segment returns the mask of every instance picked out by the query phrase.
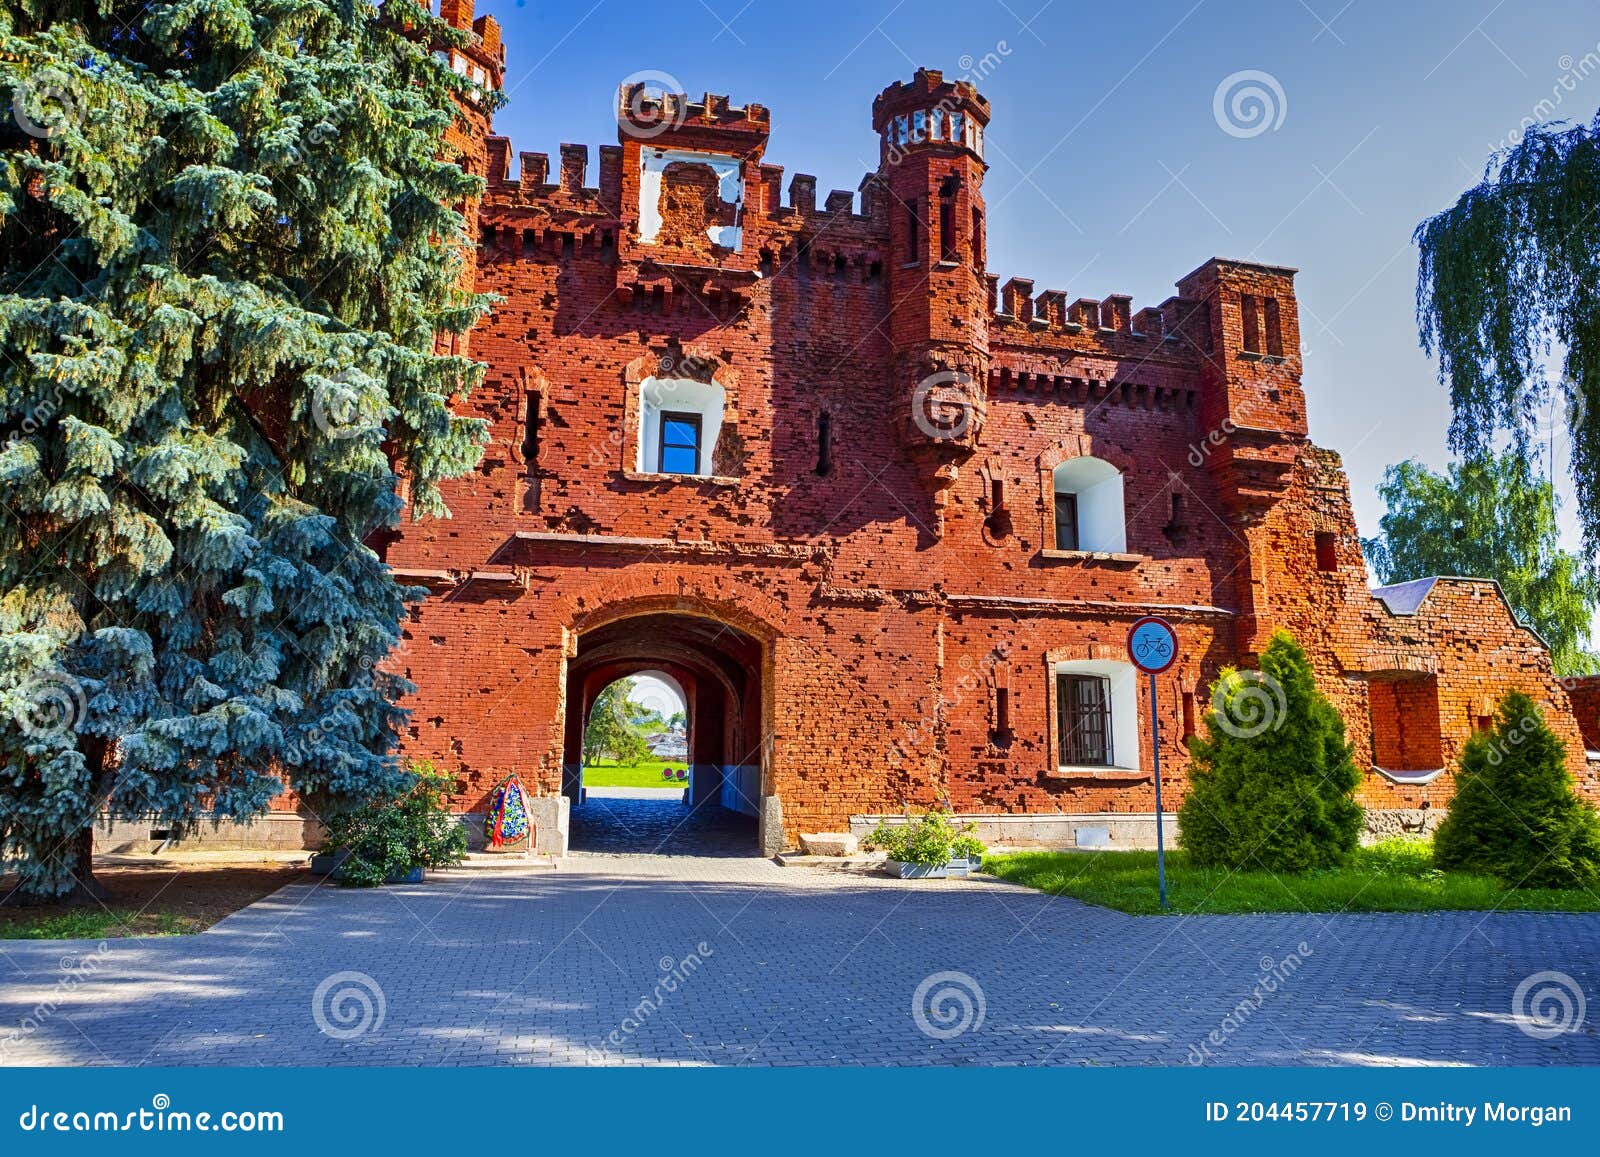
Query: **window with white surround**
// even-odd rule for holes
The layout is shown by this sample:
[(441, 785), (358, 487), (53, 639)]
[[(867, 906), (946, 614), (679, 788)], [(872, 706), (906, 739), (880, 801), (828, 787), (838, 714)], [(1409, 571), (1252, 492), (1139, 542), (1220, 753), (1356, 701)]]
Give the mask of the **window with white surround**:
[(1087, 456), (1066, 459), (1053, 470), (1055, 545), (1056, 550), (1110, 553), (1124, 553), (1127, 549), (1123, 478), (1121, 472), (1108, 461)]
[(1138, 682), (1133, 665), (1113, 660), (1079, 660), (1056, 663), (1054, 670), (1058, 767), (1066, 770), (1095, 769), (1138, 771), (1140, 766), (1138, 710)]
[(686, 379), (666, 379), (648, 378), (641, 384), (639, 438), (635, 468), (638, 473), (711, 477), (713, 473), (713, 453), (722, 428), (725, 393), (720, 385)]

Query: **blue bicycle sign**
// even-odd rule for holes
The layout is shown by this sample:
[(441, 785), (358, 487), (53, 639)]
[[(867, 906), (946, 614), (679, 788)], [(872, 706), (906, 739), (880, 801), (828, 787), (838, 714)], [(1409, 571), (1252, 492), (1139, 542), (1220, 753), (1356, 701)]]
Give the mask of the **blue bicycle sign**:
[(1136, 621), (1130, 629), (1128, 637), (1128, 650), (1130, 658), (1134, 665), (1147, 674), (1158, 674), (1167, 670), (1175, 663), (1178, 656), (1178, 643), (1175, 629), (1165, 620), (1156, 616), (1146, 616)]
[(1151, 743), (1156, 828), (1158, 895), (1162, 911), (1168, 908), (1164, 852), (1162, 785), (1160, 763), (1161, 745), (1159, 711), (1156, 676), (1170, 669), (1178, 659), (1178, 641), (1175, 628), (1160, 616), (1145, 616), (1133, 622), (1128, 634), (1128, 653), (1133, 664), (1148, 676)]

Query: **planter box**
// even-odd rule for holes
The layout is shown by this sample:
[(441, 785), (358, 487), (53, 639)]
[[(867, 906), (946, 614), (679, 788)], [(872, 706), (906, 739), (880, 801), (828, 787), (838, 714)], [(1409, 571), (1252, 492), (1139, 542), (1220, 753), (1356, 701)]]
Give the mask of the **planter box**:
[[(318, 874), (330, 875), (335, 879), (344, 878), (343, 865), (349, 854), (347, 850), (342, 849), (337, 853), (314, 855), (312, 871)], [(384, 882), (388, 884), (419, 883), (425, 879), (425, 867), (419, 866), (393, 873), (386, 877)], [(319, 870), (316, 861), (320, 859), (327, 861), (327, 866)]]
[(902, 879), (965, 877), (978, 870), (982, 860), (955, 858), (946, 864), (940, 865), (919, 864), (890, 860), (884, 862), (885, 872)]
[(321, 852), (315, 853), (311, 856), (309, 869), (312, 874), (323, 876), (336, 873), (338, 869), (348, 857), (350, 853), (348, 848), (342, 848), (329, 852)]

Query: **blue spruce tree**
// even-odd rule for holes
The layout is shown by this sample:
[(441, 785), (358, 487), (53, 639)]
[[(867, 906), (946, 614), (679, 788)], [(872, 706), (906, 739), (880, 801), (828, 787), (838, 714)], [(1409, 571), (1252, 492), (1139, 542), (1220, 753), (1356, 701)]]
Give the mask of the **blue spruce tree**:
[(435, 352), (438, 333), (465, 333), (487, 304), (461, 287), (462, 206), (479, 192), (445, 141), (462, 100), (484, 99), (428, 51), (463, 38), (411, 0), (183, 0), (146, 5), (118, 0), (16, 0), (0, 9), (0, 107), (11, 113), (0, 141), (0, 857), (20, 872), (25, 898), (92, 892), (92, 823), (100, 812), (190, 827), (209, 814), (250, 819), (287, 785), (313, 800), (361, 799), (402, 786), (393, 751), (406, 683), (379, 670), (409, 598), (364, 539), (399, 522), (401, 476), (418, 516), (446, 516), (438, 484), (477, 463), (484, 430), (449, 406), (478, 382), (479, 367)]

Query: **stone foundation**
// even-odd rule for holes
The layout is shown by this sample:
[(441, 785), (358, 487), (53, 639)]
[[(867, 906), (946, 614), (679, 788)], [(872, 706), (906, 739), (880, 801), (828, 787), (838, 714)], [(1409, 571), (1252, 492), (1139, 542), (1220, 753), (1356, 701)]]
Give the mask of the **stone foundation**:
[[(528, 810), (536, 828), (535, 852), (544, 855), (564, 855), (568, 849), (570, 830), (570, 801), (564, 796), (544, 796), (527, 799)], [(469, 851), (484, 851), (487, 847), (485, 824), (486, 813), (466, 813), (460, 817), (467, 830)], [(525, 845), (521, 841), (509, 849), (510, 854), (525, 850)]]
[[(1052, 849), (1153, 850), (1156, 846), (1155, 812), (1145, 813), (1022, 814), (968, 814), (955, 816), (957, 823), (975, 823), (977, 837), (994, 849)], [(892, 822), (903, 817), (857, 816), (850, 816), (850, 832), (864, 840), (883, 818)], [(1164, 838), (1169, 849), (1176, 846), (1178, 828), (1177, 815), (1166, 813), (1164, 825)]]
[[(291, 812), (271, 812), (247, 824), (231, 820), (203, 821), (196, 830), (168, 846), (168, 850), (243, 851), (280, 851), (313, 850), (321, 846), (325, 835), (322, 824), (311, 815)], [(100, 853), (154, 852), (163, 843), (162, 826), (148, 820), (133, 821), (117, 820), (97, 824), (95, 832), (95, 850)]]
[[(1097, 813), (1041, 815), (971, 814), (955, 816), (957, 823), (975, 823), (977, 836), (993, 849), (1084, 850), (1154, 850), (1156, 846), (1155, 814), (1151, 813)], [(1371, 844), (1397, 835), (1431, 836), (1447, 813), (1446, 809), (1366, 809), (1362, 843)], [(864, 840), (883, 817), (893, 821), (902, 817), (851, 816), (850, 832)], [(1181, 845), (1177, 814), (1167, 813), (1164, 818), (1164, 841), (1169, 850)]]
[[(326, 834), (320, 822), (308, 814), (273, 812), (246, 824), (228, 819), (219, 822), (203, 821), (197, 830), (168, 845), (166, 850), (241, 851), (314, 851), (322, 846)], [(568, 850), (570, 823), (570, 802), (564, 797), (535, 797), (528, 801), (530, 815), (536, 826), (535, 853), (560, 856)], [(98, 853), (124, 853), (153, 852), (163, 844), (162, 829), (151, 821), (116, 820), (97, 825), (94, 844)], [(484, 812), (469, 812), (457, 816), (466, 831), (469, 851), (483, 851), (487, 843)], [(519, 843), (513, 851), (524, 850)]]
[[(958, 823), (975, 823), (978, 837), (995, 849), (1153, 850), (1156, 846), (1155, 814), (1147, 813), (1017, 814), (969, 814), (956, 816)], [(316, 850), (325, 839), (321, 824), (309, 815), (272, 813), (249, 824), (227, 821), (214, 825), (208, 822), (167, 849), (219, 851)], [(1431, 835), (1447, 813), (1443, 808), (1366, 810), (1363, 843), (1372, 843), (1397, 835)], [(538, 831), (534, 851), (542, 855), (564, 855), (568, 850), (570, 830), (570, 801), (561, 795), (530, 798), (529, 811)], [(151, 822), (116, 821), (96, 829), (96, 850), (101, 853), (153, 852), (161, 843)], [(782, 807), (777, 797), (769, 796), (761, 800), (759, 855), (772, 856), (784, 850)], [(458, 816), (467, 833), (469, 850), (482, 852), (486, 847), (483, 812), (471, 812)], [(901, 816), (851, 815), (849, 832), (863, 841), (882, 819), (899, 820)], [(1178, 816), (1166, 813), (1163, 834), (1168, 849), (1179, 846)]]
[(1447, 809), (1439, 808), (1421, 809), (1366, 809), (1363, 843), (1372, 843), (1398, 835), (1431, 836), (1448, 813)]

